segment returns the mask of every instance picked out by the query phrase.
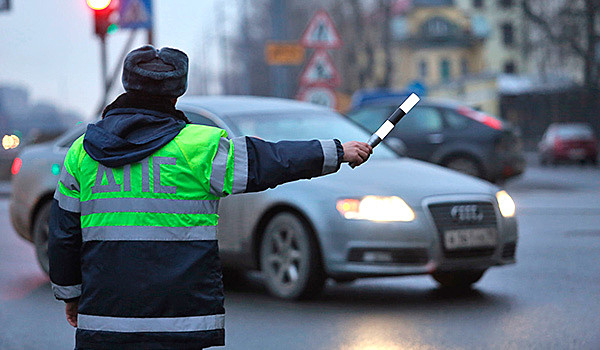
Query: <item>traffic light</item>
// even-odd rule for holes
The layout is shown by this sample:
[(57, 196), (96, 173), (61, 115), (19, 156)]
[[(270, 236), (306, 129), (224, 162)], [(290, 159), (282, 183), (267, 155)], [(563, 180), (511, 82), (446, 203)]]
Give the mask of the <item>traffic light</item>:
[(88, 7), (94, 11), (95, 25), (95, 32), (97, 36), (103, 37), (116, 31), (117, 30), (117, 26), (114, 20), (116, 14), (116, 1), (110, 0), (87, 0)]

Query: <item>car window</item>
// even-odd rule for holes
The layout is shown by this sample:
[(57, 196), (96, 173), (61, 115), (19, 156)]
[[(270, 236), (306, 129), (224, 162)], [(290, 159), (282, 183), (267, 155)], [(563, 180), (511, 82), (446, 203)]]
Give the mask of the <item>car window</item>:
[(208, 118), (197, 113), (185, 111), (186, 112), (184, 112), (186, 116), (192, 123), (210, 126), (218, 127), (212, 120)]
[(348, 115), (349, 118), (371, 132), (377, 130), (393, 111), (392, 107), (386, 106), (375, 106), (371, 107), (366, 107), (361, 109), (354, 112), (350, 112)]
[(593, 139), (593, 131), (589, 126), (585, 125), (576, 125), (572, 125), (560, 126), (556, 131), (557, 136), (564, 139)]
[(442, 131), (443, 123), (441, 113), (436, 108), (428, 107), (416, 107), (398, 123), (398, 127), (402, 132), (419, 133), (433, 133)]
[[(366, 141), (370, 135), (362, 129), (336, 113), (328, 112), (317, 112), (308, 114), (304, 112), (284, 112), (280, 113), (266, 113), (258, 115), (247, 115), (235, 118), (235, 123), (237, 127), (243, 135), (254, 136), (269, 141), (275, 142), (283, 140), (304, 140), (319, 139), (323, 140), (337, 138), (342, 142), (353, 141)], [(384, 145), (380, 145), (373, 155), (374, 158), (397, 158), (396, 154)]]
[(446, 120), (447, 125), (452, 129), (457, 130), (461, 130), (469, 126), (469, 125), (472, 121), (469, 118), (462, 115), (452, 110), (446, 110), (445, 114)]

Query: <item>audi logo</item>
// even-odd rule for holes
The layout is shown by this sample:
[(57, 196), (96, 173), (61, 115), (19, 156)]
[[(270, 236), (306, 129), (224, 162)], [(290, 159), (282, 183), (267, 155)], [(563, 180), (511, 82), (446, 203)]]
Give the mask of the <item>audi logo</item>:
[(484, 216), (478, 205), (456, 205), (451, 208), (450, 212), (451, 218), (452, 216), (453, 221), (457, 222), (466, 223), (475, 223), (483, 221)]

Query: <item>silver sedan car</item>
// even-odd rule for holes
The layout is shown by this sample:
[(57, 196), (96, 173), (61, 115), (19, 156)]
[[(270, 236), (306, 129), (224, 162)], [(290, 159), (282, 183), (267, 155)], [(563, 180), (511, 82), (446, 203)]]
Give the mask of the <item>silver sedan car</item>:
[[(344, 164), (338, 173), (319, 178), (290, 183), (259, 193), (237, 195), (223, 199), (219, 206), (220, 224), (218, 236), (222, 262), (227, 270), (260, 270), (271, 294), (287, 299), (296, 299), (312, 296), (321, 291), (327, 278), (342, 282), (364, 277), (415, 275), (430, 275), (444, 287), (465, 288), (478, 281), (489, 267), (515, 263), (515, 250), (518, 237), (514, 203), (508, 194), (488, 182), (428, 163), (398, 156), (381, 144), (367, 163), (355, 169)], [(282, 99), (251, 97), (187, 97), (180, 100), (178, 107), (195, 123), (217, 126), (226, 130), (230, 136), (251, 135), (270, 141), (304, 139), (366, 140), (370, 135), (334, 111), (310, 104)], [(47, 243), (49, 206), (65, 154), (71, 143), (86, 130), (82, 125), (49, 144), (36, 146), (25, 150), (16, 161), (20, 168), (14, 177), (10, 209), (12, 223), (18, 233), (35, 244), (41, 267), (48, 270)]]

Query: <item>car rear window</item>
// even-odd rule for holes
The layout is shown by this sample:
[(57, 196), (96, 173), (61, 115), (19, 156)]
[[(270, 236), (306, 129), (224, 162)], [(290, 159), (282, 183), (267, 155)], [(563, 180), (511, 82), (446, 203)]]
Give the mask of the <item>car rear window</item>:
[(446, 117), (446, 121), (448, 125), (451, 129), (460, 130), (467, 128), (472, 121), (472, 120), (462, 115), (461, 115), (455, 111), (448, 109), (445, 114)]
[(556, 135), (561, 138), (566, 139), (593, 139), (593, 133), (592, 129), (588, 126), (584, 125), (571, 125), (569, 126), (562, 126), (556, 129)]
[(398, 126), (402, 132), (409, 133), (407, 132), (416, 133), (431, 133), (440, 132), (443, 128), (443, 121), (440, 113), (436, 108), (430, 107), (415, 107), (412, 111), (403, 118), (398, 124)]

